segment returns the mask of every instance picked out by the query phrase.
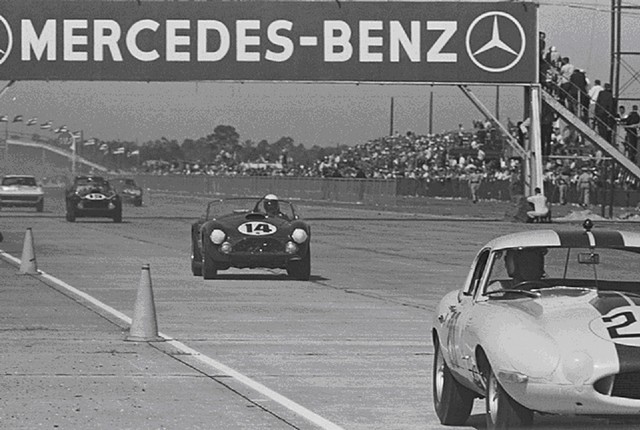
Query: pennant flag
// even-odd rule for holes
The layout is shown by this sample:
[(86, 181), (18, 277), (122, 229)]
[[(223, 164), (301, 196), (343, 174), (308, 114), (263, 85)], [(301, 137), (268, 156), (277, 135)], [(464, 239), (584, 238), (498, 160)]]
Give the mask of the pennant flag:
[(136, 156), (134, 155), (139, 155), (140, 153), (138, 149), (137, 149), (133, 151), (132, 151), (126, 155), (128, 156), (126, 157)]
[(125, 149), (124, 147), (120, 147), (118, 148), (111, 153), (113, 154), (123, 154), (125, 153)]
[(0, 115), (0, 122), (8, 122), (8, 117), (6, 115), (2, 115), (1, 117)]
[(91, 138), (87, 140), (83, 143), (83, 146), (89, 146), (97, 144), (95, 138)]
[(12, 122), (21, 122), (23, 121), (23, 117), (22, 115), (18, 115), (16, 116), (15, 116)]
[(106, 151), (110, 150), (109, 149), (108, 145), (105, 143), (104, 143), (100, 145), (99, 150)]
[(63, 125), (53, 131), (56, 133), (63, 133), (68, 131), (66, 127), (66, 125)]
[(78, 139), (81, 137), (82, 132), (80, 131), (76, 131), (71, 133), (72, 137)]
[(48, 121), (40, 125), (40, 128), (43, 129), (50, 129), (52, 126), (52, 121)]
[(29, 126), (37, 124), (37, 118), (32, 118), (27, 121), (26, 125)]

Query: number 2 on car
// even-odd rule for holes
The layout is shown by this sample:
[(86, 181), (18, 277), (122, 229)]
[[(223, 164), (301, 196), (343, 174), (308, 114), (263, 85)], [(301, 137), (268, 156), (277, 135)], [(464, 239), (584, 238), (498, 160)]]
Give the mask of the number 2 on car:
[(277, 230), (276, 226), (268, 223), (262, 222), (247, 222), (242, 224), (238, 227), (238, 231), (245, 235), (257, 236), (261, 236), (274, 234)]

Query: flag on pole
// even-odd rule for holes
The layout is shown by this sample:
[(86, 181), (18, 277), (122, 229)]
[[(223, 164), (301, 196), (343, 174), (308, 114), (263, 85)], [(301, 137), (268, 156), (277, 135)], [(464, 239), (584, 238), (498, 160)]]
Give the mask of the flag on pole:
[(52, 121), (48, 121), (40, 125), (40, 128), (43, 129), (50, 129), (52, 126)]
[(54, 130), (55, 133), (63, 133), (68, 131), (66, 127), (66, 125), (63, 125)]
[(109, 150), (108, 144), (104, 143), (100, 145), (99, 150), (104, 151), (105, 151), (105, 152)]
[(123, 154), (125, 153), (125, 149), (124, 147), (120, 147), (118, 148), (111, 153), (115, 155)]
[(140, 153), (138, 149), (134, 150), (128, 153), (127, 156), (128, 157), (139, 155)]
[(35, 118), (31, 118), (27, 121), (26, 125), (29, 126), (37, 124), (37, 118), (33, 117)]
[(75, 139), (79, 139), (81, 136), (82, 132), (80, 131), (74, 131), (76, 132), (71, 132), (72, 137), (77, 138)]
[(91, 146), (96, 144), (96, 142), (95, 138), (91, 138), (87, 140), (83, 143), (83, 146)]
[(15, 116), (12, 122), (21, 122), (23, 121), (23, 117), (22, 115), (18, 115), (16, 116)]
[(8, 122), (8, 118), (7, 115), (4, 115), (0, 116), (0, 122)]

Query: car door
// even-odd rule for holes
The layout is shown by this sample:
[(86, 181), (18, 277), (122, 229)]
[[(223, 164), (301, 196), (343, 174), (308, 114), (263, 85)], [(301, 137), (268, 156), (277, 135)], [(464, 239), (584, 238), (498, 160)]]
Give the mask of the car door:
[(477, 255), (471, 268), (463, 289), (459, 295), (457, 305), (451, 306), (449, 312), (447, 319), (449, 328), (446, 340), (451, 359), (451, 365), (456, 368), (459, 373), (468, 372), (472, 365), (470, 364), (468, 355), (469, 345), (465, 345), (465, 330), (470, 321), (474, 303), (474, 297), (476, 290), (479, 286), (485, 272), (490, 251), (489, 249), (483, 249)]

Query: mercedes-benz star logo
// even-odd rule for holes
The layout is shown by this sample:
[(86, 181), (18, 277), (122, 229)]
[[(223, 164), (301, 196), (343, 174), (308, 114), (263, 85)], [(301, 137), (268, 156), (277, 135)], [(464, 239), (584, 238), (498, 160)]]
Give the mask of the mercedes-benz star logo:
[(494, 73), (507, 71), (516, 65), (524, 55), (526, 42), (524, 31), (520, 23), (512, 16), (504, 12), (494, 11), (482, 14), (473, 21), (466, 34), (466, 47), (468, 55), (477, 66), (486, 71)]
[(4, 63), (8, 57), (11, 51), (13, 42), (13, 37), (11, 29), (8, 22), (4, 17), (0, 15), (0, 64)]

